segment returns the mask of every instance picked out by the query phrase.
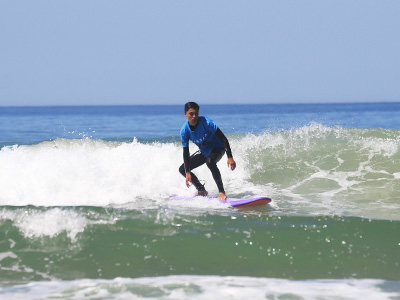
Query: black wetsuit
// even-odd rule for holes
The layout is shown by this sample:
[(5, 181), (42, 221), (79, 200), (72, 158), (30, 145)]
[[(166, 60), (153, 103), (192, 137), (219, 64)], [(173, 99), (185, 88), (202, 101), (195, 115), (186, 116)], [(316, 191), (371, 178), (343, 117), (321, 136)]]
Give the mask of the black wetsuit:
[[(209, 156), (205, 157), (200, 151), (195, 152), (192, 156), (190, 156), (189, 147), (183, 147), (183, 155), (184, 163), (180, 166), (179, 171), (186, 178), (186, 173), (190, 172), (193, 186), (194, 185), (198, 191), (204, 191), (205, 189), (196, 176), (190, 171), (206, 163), (211, 172), (214, 179), (218, 187), (219, 192), (223, 192), (225, 193), (221, 176), (220, 172), (217, 166), (217, 162), (221, 159), (226, 151), (228, 158), (232, 157), (231, 149), (228, 141), (226, 137), (219, 128), (215, 131), (215, 136), (219, 138), (222, 142), (224, 147), (214, 148)], [(193, 131), (195, 129), (190, 126)]]

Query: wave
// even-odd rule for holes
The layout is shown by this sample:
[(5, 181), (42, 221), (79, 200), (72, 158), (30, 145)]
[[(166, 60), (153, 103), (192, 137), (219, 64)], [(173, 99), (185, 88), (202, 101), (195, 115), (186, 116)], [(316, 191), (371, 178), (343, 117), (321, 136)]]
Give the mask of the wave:
[[(229, 139), (238, 168), (233, 172), (228, 169), (224, 158), (218, 163), (229, 196), (236, 197), (268, 195), (274, 199), (272, 205), (276, 213), (311, 214), (339, 214), (391, 219), (398, 219), (400, 179), (400, 167), (398, 163), (400, 156), (400, 130), (329, 127), (314, 123), (297, 129), (257, 134), (230, 135)], [(5, 146), (0, 150), (0, 205), (21, 206), (29, 205), (40, 206), (100, 206), (133, 204), (146, 208), (154, 208), (166, 201), (171, 194), (193, 195), (194, 188), (187, 189), (178, 169), (183, 160), (180, 143), (174, 139), (150, 141), (108, 141), (85, 138), (76, 140), (60, 139), (45, 141), (35, 145)], [(209, 193), (218, 193), (208, 168), (202, 167), (195, 171), (199, 178), (205, 181)], [(185, 202), (184, 206), (190, 206), (192, 202)], [(191, 144), (191, 151), (195, 151), (195, 146)]]
[(303, 279), (379, 278), (385, 280), (400, 281), (398, 250), (399, 246), (398, 231), (400, 221), (376, 220), (354, 217), (322, 216), (271, 216), (252, 211), (238, 211), (225, 215), (205, 213), (194, 215), (185, 214), (173, 209), (143, 210), (144, 211), (110, 208), (74, 207), (53, 208), (35, 207), (10, 207), (0, 209), (0, 238), (1, 242), (0, 263), (0, 282), (25, 282), (47, 280), (69, 280), (89, 278), (99, 279), (121, 277), (131, 278), (174, 275), (223, 275), (277, 278)]
[(127, 278), (117, 278), (109, 280), (93, 280), (89, 279), (57, 282), (34, 282), (24, 285), (0, 288), (0, 293), (10, 300), (23, 298), (27, 300), (32, 299), (51, 299), (55, 298), (72, 299), (193, 299), (244, 299), (248, 298), (255, 299), (337, 299), (398, 299), (400, 295), (399, 283), (395, 282), (373, 279), (357, 280), (353, 279), (335, 280), (310, 280), (298, 281), (283, 279), (268, 278), (208, 276), (183, 276), (156, 277), (135, 279)]

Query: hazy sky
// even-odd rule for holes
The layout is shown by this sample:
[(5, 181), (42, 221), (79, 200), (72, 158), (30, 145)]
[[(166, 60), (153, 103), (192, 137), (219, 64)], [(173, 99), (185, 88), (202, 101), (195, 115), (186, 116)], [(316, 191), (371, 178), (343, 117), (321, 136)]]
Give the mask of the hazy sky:
[(0, 0), (0, 105), (69, 105), (150, 104), (181, 104), (189, 100), (205, 103), (247, 103), (400, 101), (400, 0), (395, 0), (314, 0), (238, 1), (202, 0), (168, 1), (136, 0), (122, 1), (85, 0), (77, 1), (38, 0), (34, 1)]

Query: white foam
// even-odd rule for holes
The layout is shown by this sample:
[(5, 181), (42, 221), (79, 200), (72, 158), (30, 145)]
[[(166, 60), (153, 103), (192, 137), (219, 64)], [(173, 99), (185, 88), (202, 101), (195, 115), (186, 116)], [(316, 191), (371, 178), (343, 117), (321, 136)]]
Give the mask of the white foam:
[(114, 219), (107, 220), (103, 218), (102, 220), (89, 220), (80, 213), (74, 210), (66, 210), (59, 208), (53, 208), (44, 211), (31, 209), (5, 210), (6, 209), (0, 210), (0, 220), (6, 220), (8, 219), (13, 221), (13, 225), (17, 227), (22, 234), (27, 238), (33, 238), (48, 237), (52, 238), (60, 234), (65, 232), (67, 236), (72, 242), (76, 242), (78, 234), (84, 231), (87, 226), (91, 224), (107, 223), (113, 223)]
[[(372, 300), (379, 299), (384, 300), (400, 297), (400, 282), (386, 282), (382, 280), (366, 279), (320, 280), (294, 280), (267, 278), (241, 277), (197, 276), (177, 276), (142, 278), (135, 279), (123, 278), (116, 278), (112, 280), (91, 280), (87, 279), (70, 281), (33, 282), (25, 285), (0, 288), (0, 294), (10, 300), (22, 299), (26, 300), (58, 298), (67, 299), (192, 299), (252, 299), (256, 300), (260, 299), (357, 299)], [(391, 287), (385, 288), (386, 283)]]
[(6, 258), (17, 258), (17, 255), (12, 252), (8, 251), (10, 252), (1, 252), (0, 255), (0, 261), (1, 261)]
[[(0, 196), (0, 205), (11, 205), (22, 206), (26, 205), (47, 206), (106, 206), (110, 204), (121, 204), (134, 202), (144, 198), (157, 200), (168, 195), (180, 193), (187, 191), (184, 178), (178, 173), (178, 168), (182, 163), (182, 148), (176, 144), (170, 143), (158, 143), (146, 144), (135, 141), (131, 143), (117, 143), (86, 139), (80, 140), (66, 140), (60, 139), (52, 142), (45, 142), (35, 146), (5, 147), (0, 151), (0, 188), (2, 192)], [(233, 175), (226, 165), (226, 160), (220, 161), (220, 169), (227, 187), (239, 186), (247, 176), (247, 172), (238, 156), (239, 166)], [(207, 167), (195, 170), (200, 179), (207, 182), (207, 187), (211, 193), (217, 193), (217, 188)], [(194, 194), (194, 187), (189, 190)]]
[[(298, 129), (254, 135), (250, 134), (229, 137), (237, 165), (235, 172), (227, 168), (225, 156), (218, 164), (228, 196), (238, 198), (245, 197), (268, 196), (274, 199), (270, 205), (283, 213), (310, 214), (338, 214), (378, 218), (399, 219), (397, 186), (400, 177), (397, 167), (393, 165), (399, 154), (400, 139), (386, 132), (356, 129), (332, 128), (313, 123)], [(168, 205), (173, 208), (213, 209), (220, 210), (226, 209), (217, 202), (189, 201), (170, 201), (169, 195), (195, 195), (194, 187), (187, 189), (184, 178), (177, 171), (182, 162), (182, 149), (180, 143), (141, 143), (136, 140), (129, 143), (121, 143), (87, 139), (75, 140), (58, 139), (32, 146), (3, 147), (0, 153), (0, 205), (22, 206), (26, 205), (45, 206), (126, 206), (141, 209), (156, 209), (161, 206)], [(205, 165), (193, 171), (205, 183), (210, 195), (217, 195), (218, 191), (210, 171)], [(197, 149), (192, 143), (190, 149), (192, 153)], [(373, 207), (378, 198), (380, 204)]]
[[(0, 205), (18, 205), (67, 206), (87, 205), (92, 206), (105, 206), (112, 203), (124, 203), (133, 201), (138, 197), (158, 195), (168, 187), (174, 178), (179, 177), (170, 170), (173, 162), (178, 165), (176, 149), (172, 144), (165, 144), (160, 147), (134, 142), (130, 144), (124, 143), (119, 145), (86, 139), (77, 141), (60, 140), (40, 144), (36, 146), (25, 146), (1, 151), (0, 163), (3, 167), (0, 171), (0, 188), (2, 192), (0, 199)], [(177, 166), (173, 166), (176, 172)]]

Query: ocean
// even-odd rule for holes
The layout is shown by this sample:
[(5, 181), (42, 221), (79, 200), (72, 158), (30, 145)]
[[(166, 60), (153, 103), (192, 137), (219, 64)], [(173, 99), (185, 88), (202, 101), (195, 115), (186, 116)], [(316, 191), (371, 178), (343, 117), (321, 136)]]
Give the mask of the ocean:
[[(233, 172), (226, 166), (226, 156), (218, 163), (228, 196), (235, 198), (266, 196), (273, 198), (269, 205), (241, 209), (194, 195), (194, 187), (187, 188), (178, 170), (183, 161), (179, 131), (185, 120), (183, 105), (147, 106), (4, 107), (0, 107), (0, 299), (328, 299), (400, 299), (400, 103), (219, 105), (203, 105), (199, 114), (210, 117), (229, 139), (237, 167)], [(216, 195), (218, 191), (207, 167), (203, 166), (194, 171), (210, 193)], [(183, 196), (188, 199), (174, 200), (171, 195)], [(191, 143), (190, 152), (197, 148)]]

